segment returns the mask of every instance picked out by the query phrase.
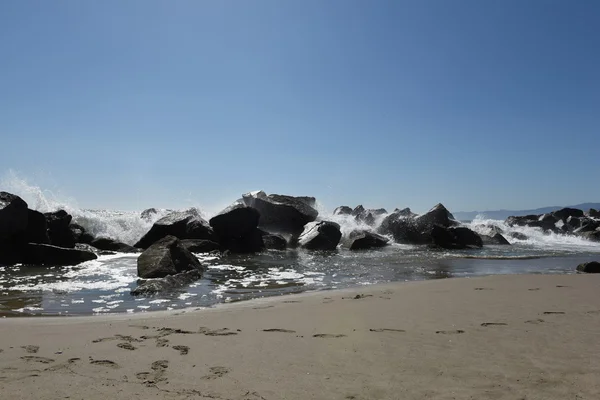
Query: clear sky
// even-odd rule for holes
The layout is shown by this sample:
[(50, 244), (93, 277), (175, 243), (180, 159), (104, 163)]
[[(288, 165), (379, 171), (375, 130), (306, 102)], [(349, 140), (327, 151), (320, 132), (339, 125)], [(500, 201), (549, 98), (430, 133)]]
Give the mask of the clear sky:
[(313, 195), (330, 208), (342, 204), (392, 208), (409, 206), (420, 212), (441, 201), (452, 210), (521, 209), (600, 200), (600, 0), (476, 0), (354, 1), (350, 0), (154, 1), (25, 1), (0, 1), (0, 174), (12, 170), (42, 187), (67, 193), (83, 207), (128, 209), (224, 205), (250, 190), (262, 189), (270, 193)]

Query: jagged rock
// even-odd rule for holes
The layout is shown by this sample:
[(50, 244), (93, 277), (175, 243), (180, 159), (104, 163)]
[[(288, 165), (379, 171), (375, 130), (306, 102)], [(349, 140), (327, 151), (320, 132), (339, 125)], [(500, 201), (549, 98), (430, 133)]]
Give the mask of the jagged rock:
[(298, 239), (298, 242), (301, 247), (312, 250), (335, 250), (340, 240), (342, 235), (340, 230), (340, 226), (336, 223), (328, 221), (322, 221), (320, 222), (309, 222), (304, 228), (304, 230)]
[(552, 212), (552, 214), (556, 219), (566, 221), (568, 217), (572, 216), (575, 217), (584, 217), (584, 213), (582, 210), (570, 208), (565, 208)]
[(554, 215), (550, 214), (543, 214), (537, 219), (540, 221), (548, 224), (549, 225), (554, 225), (561, 219), (556, 218)]
[(173, 275), (169, 275), (163, 278), (143, 281), (139, 283), (137, 287), (129, 293), (134, 296), (143, 295), (149, 295), (165, 291), (176, 289), (189, 284), (198, 280), (202, 277), (202, 270), (190, 270)]
[(409, 207), (402, 209), (395, 208), (394, 213), (398, 214), (399, 216), (410, 217), (415, 217), (418, 215), (414, 213), (413, 213)]
[(155, 215), (159, 212), (158, 211), (156, 208), (148, 208), (150, 209), (146, 209), (141, 212), (140, 217), (145, 220), (150, 221), (153, 217)]
[(68, 248), (64, 248), (46, 244), (41, 244), (29, 243), (25, 246), (25, 250), (23, 253), (22, 262), (26, 264), (64, 266), (76, 265), (86, 261), (97, 259), (97, 255), (92, 252)]
[(439, 225), (434, 225), (431, 234), (434, 244), (440, 247), (448, 249), (482, 248), (483, 242), (481, 238), (478, 234), (466, 227), (446, 227)]
[(492, 236), (488, 235), (480, 235), (484, 245), (508, 245), (512, 244), (500, 233), (496, 233)]
[(510, 232), (510, 237), (511, 237), (518, 240), (528, 240), (528, 238), (525, 234), (518, 232), (512, 232), (511, 234)]
[(587, 232), (592, 232), (600, 228), (600, 221), (590, 218), (580, 218), (581, 224), (581, 226), (573, 231), (575, 233), (579, 234)]
[(94, 247), (100, 250), (104, 250), (120, 252), (125, 253), (133, 253), (138, 252), (138, 249), (124, 243), (116, 241), (112, 239), (108, 238), (95, 238), (90, 244)]
[(87, 233), (84, 227), (80, 225), (75, 223), (70, 223), (69, 227), (72, 233), (74, 239), (76, 243), (90, 244), (94, 239), (94, 238), (91, 234)]
[(537, 215), (527, 215), (525, 216), (511, 216), (506, 219), (505, 222), (508, 226), (528, 226), (528, 224), (534, 221), (539, 221), (539, 216)]
[[(365, 209), (363, 208), (362, 212), (358, 213), (355, 217), (356, 222), (361, 222), (371, 226), (375, 224), (376, 217), (384, 214), (388, 214), (386, 210), (382, 208), (378, 209)], [(358, 206), (361, 207), (363, 206)]]
[(40, 212), (33, 210), (28, 209), (28, 219), (26, 231), (26, 242), (31, 243), (49, 244), (50, 240), (48, 235), (48, 231), (47, 222), (45, 216)]
[(588, 213), (589, 217), (600, 219), (600, 210), (598, 210), (591, 208)]
[(200, 239), (216, 241), (218, 240), (212, 229), (209, 225), (200, 215), (196, 209), (192, 208), (184, 211), (173, 212), (155, 222), (151, 228), (134, 246), (135, 247), (143, 249), (147, 248), (157, 241), (169, 235), (174, 236), (180, 239)]
[(448, 227), (458, 225), (458, 221), (456, 221), (453, 215), (440, 203), (439, 203), (426, 213), (420, 216), (415, 218), (415, 221), (421, 230), (428, 229), (432, 229), (434, 225), (439, 225), (444, 227)]
[(593, 262), (583, 263), (577, 266), (577, 271), (587, 273), (600, 273), (600, 262), (592, 261)]
[(406, 217), (404, 212), (395, 212), (385, 217), (379, 229), (379, 233), (386, 235), (391, 234), (397, 242), (401, 243), (416, 244), (429, 244), (433, 242), (431, 233), (435, 225), (446, 227), (454, 226), (458, 224), (450, 212), (441, 204), (437, 204), (429, 212), (417, 217)]
[(315, 220), (318, 215), (318, 211), (312, 207), (314, 198), (304, 197), (298, 197), (279, 195), (274, 194), (268, 195), (262, 191), (258, 191), (243, 195), (243, 200), (244, 204), (257, 210), (260, 214), (259, 227), (271, 233), (284, 233), (297, 234), (303, 231), (304, 225)]
[(137, 259), (137, 266), (138, 276), (142, 278), (161, 278), (170, 275), (174, 275), (181, 272), (192, 270), (203, 270), (201, 263), (191, 252), (187, 250), (175, 236), (166, 236), (153, 244), (144, 251)]
[(333, 212), (333, 215), (350, 215), (352, 214), (352, 210), (350, 207), (346, 206), (339, 206), (341, 207), (337, 207)]
[(387, 246), (389, 241), (386, 237), (369, 231), (363, 230), (357, 230), (350, 233), (349, 238), (351, 242), (350, 246), (350, 250), (356, 250), (376, 248)]
[(12, 239), (18, 235), (24, 235), (27, 228), (28, 220), (28, 208), (27, 203), (18, 196), (5, 192), (0, 192), (0, 240), (5, 240)]
[(262, 237), (264, 245), (266, 249), (281, 250), (285, 250), (287, 246), (287, 242), (285, 238), (281, 235), (264, 233)]
[(45, 213), (44, 216), (45, 216), (48, 228), (48, 234), (51, 245), (66, 248), (74, 248), (75, 244), (75, 238), (69, 226), (72, 220), (72, 216), (63, 210), (58, 210), (60, 211)]
[(567, 219), (564, 226), (566, 226), (570, 228), (570, 230), (573, 230), (579, 228), (581, 225), (581, 218), (571, 216), (567, 218)]
[(206, 253), (220, 249), (220, 245), (216, 242), (208, 240), (192, 239), (184, 239), (186, 240), (181, 240), (181, 244), (188, 250), (193, 253)]
[(77, 250), (81, 250), (93, 253), (97, 255), (97, 256), (104, 255), (114, 255), (117, 253), (113, 251), (101, 250), (100, 250), (88, 244), (80, 243), (76, 243), (75, 245), (75, 249)]

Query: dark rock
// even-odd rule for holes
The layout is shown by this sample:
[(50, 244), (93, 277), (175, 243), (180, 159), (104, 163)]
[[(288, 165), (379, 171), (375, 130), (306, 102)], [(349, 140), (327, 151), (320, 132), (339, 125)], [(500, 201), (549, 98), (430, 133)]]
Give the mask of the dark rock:
[(104, 250), (120, 252), (125, 253), (133, 253), (138, 252), (138, 249), (124, 243), (116, 241), (112, 239), (108, 238), (95, 238), (90, 244), (100, 250)]
[(87, 233), (84, 227), (80, 225), (75, 223), (70, 223), (69, 228), (71, 231), (74, 239), (76, 243), (80, 243), (89, 244), (94, 240), (94, 238), (91, 234)]
[[(382, 209), (365, 209), (361, 212), (355, 216), (355, 220), (366, 224), (371, 226), (375, 225), (376, 217), (387, 213), (386, 209), (380, 208)], [(358, 206), (361, 207), (363, 206)]]
[(320, 222), (313, 222), (306, 224), (304, 230), (298, 239), (298, 242), (301, 247), (312, 250), (335, 250), (340, 240), (342, 235), (340, 230), (340, 226), (336, 223), (327, 221), (322, 221)]
[(315, 204), (309, 200), (314, 198), (288, 196), (272, 194), (267, 196), (263, 191), (249, 193), (243, 196), (243, 202), (248, 206), (258, 210), (260, 215), (259, 224), (260, 228), (272, 233), (286, 233), (297, 234), (303, 231), (304, 225), (315, 220), (318, 215), (318, 211), (311, 206)]
[(589, 217), (600, 219), (600, 210), (592, 209), (590, 209), (588, 213)]
[(218, 214), (209, 221), (210, 225), (217, 236), (222, 248), (233, 251), (234, 247), (244, 253), (259, 251), (264, 247), (262, 243), (261, 234), (256, 232), (259, 221), (260, 215), (258, 211), (241, 203), (235, 203)]
[(135, 247), (144, 249), (147, 248), (157, 241), (165, 237), (170, 235), (180, 239), (200, 239), (217, 241), (217, 238), (209, 224), (202, 218), (196, 209), (193, 208), (188, 210), (173, 212), (160, 219), (154, 223), (149, 232), (144, 235), (134, 246)]
[(28, 208), (27, 203), (18, 196), (5, 192), (0, 192), (0, 240), (11, 239), (18, 235), (24, 235), (28, 224)]
[(365, 209), (362, 205), (358, 205), (352, 210), (351, 215), (356, 217), (365, 211)]
[(560, 220), (566, 221), (568, 217), (572, 216), (575, 217), (584, 217), (584, 213), (582, 210), (570, 208), (565, 208), (552, 212), (553, 216)]
[(566, 226), (570, 228), (570, 230), (573, 230), (579, 228), (581, 225), (581, 218), (571, 216), (566, 219), (564, 227), (565, 226)]
[(28, 209), (28, 219), (26, 231), (26, 242), (31, 243), (50, 244), (50, 240), (48, 234), (47, 222), (45, 216), (40, 212), (33, 210)]
[(510, 232), (510, 237), (511, 237), (518, 240), (528, 240), (528, 238), (525, 234), (518, 232), (512, 232), (511, 234)]
[(595, 219), (589, 218), (580, 218), (581, 224), (582, 225), (573, 232), (578, 233), (578, 234), (588, 232), (592, 232), (600, 228), (600, 221)]
[(599, 242), (600, 242), (600, 231), (596, 230), (597, 231), (590, 231), (586, 232), (578, 233), (579, 236), (590, 241)]
[(163, 278), (143, 281), (133, 290), (129, 293), (134, 296), (145, 295), (149, 295), (182, 287), (198, 280), (202, 277), (202, 271), (194, 269), (189, 271), (182, 272), (174, 275), (169, 275)]
[(153, 244), (149, 247), (138, 257), (137, 266), (138, 276), (144, 278), (161, 278), (170, 275), (174, 275), (183, 271), (196, 270), (203, 270), (201, 263), (191, 252), (187, 250), (175, 236), (166, 236)]
[(287, 242), (282, 235), (274, 234), (263, 234), (262, 238), (264, 245), (266, 249), (281, 250), (285, 250), (287, 246)]
[(407, 217), (399, 212), (395, 212), (385, 217), (379, 227), (378, 232), (384, 235), (392, 235), (395, 241), (399, 243), (416, 243), (421, 244), (430, 242), (430, 238), (424, 236), (419, 230), (414, 217), (410, 216)]
[(406, 207), (408, 208), (400, 209), (396, 208), (394, 211), (395, 214), (396, 212), (399, 216), (410, 217), (415, 217), (418, 215), (414, 213), (413, 213), (410, 208)]
[(64, 248), (46, 244), (40, 244), (30, 243), (26, 245), (22, 260), (24, 264), (46, 265), (63, 266), (76, 265), (86, 261), (97, 259), (97, 255), (92, 252), (68, 248)]
[(481, 238), (483, 242), (483, 244), (490, 245), (510, 245), (510, 243), (502, 234), (498, 233), (497, 233), (492, 236), (486, 235), (481, 235)]
[(434, 244), (440, 247), (448, 249), (482, 248), (483, 242), (481, 238), (478, 234), (466, 227), (446, 227), (439, 225), (434, 225), (431, 234)]
[(555, 225), (560, 219), (556, 218), (554, 215), (550, 214), (543, 214), (537, 219), (540, 221), (549, 224)]
[(350, 207), (346, 206), (339, 206), (341, 207), (337, 207), (333, 212), (333, 215), (350, 215), (352, 214), (352, 210)]
[(141, 213), (140, 217), (145, 220), (150, 221), (158, 212), (158, 210), (154, 208), (148, 208), (150, 209), (143, 210)]
[(181, 240), (181, 244), (188, 250), (193, 253), (206, 253), (220, 249), (220, 245), (213, 241), (208, 240), (192, 239), (184, 239), (186, 240)]
[(376, 248), (387, 246), (389, 241), (386, 237), (369, 231), (363, 230), (358, 230), (350, 233), (349, 238), (351, 241), (350, 250), (356, 250)]
[(94, 253), (95, 254), (99, 256), (102, 255), (114, 255), (117, 253), (113, 251), (101, 250), (100, 250), (88, 244), (80, 243), (76, 243), (75, 245), (75, 249), (77, 250), (81, 250)]
[(426, 213), (420, 216), (415, 218), (415, 221), (418, 226), (420, 230), (433, 229), (433, 225), (439, 225), (444, 227), (448, 227), (458, 225), (458, 221), (456, 221), (453, 215), (440, 203), (439, 203)]
[(587, 273), (600, 273), (600, 262), (592, 261), (593, 262), (583, 263), (577, 266), (577, 271)]
[(539, 221), (539, 216), (537, 215), (528, 215), (524, 216), (511, 216), (506, 219), (505, 222), (508, 226), (526, 226), (533, 221)]
[[(308, 206), (314, 208), (316, 205), (316, 199), (315, 197), (307, 196), (297, 196), (293, 198), (295, 199), (302, 202), (303, 202)], [(276, 197), (281, 195), (271, 195)], [(281, 196), (284, 197), (289, 197), (287, 196)]]
[(48, 235), (50, 240), (50, 244), (54, 246), (69, 248), (74, 248), (75, 244), (75, 238), (69, 226), (72, 220), (72, 216), (63, 210), (60, 210), (55, 212), (45, 213), (44, 215), (46, 219), (48, 228)]

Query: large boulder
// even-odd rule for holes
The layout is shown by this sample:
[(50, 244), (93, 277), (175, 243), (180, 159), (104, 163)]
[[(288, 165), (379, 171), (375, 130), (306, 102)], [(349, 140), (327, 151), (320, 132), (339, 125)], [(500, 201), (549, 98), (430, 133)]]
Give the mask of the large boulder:
[(559, 210), (552, 212), (552, 214), (556, 219), (566, 221), (568, 217), (572, 216), (575, 217), (584, 217), (584, 213), (583, 211), (579, 209), (568, 208), (564, 208)]
[(577, 266), (577, 271), (587, 273), (600, 273), (600, 262), (594, 261), (586, 263), (583, 263)]
[(182, 245), (179, 239), (174, 236), (166, 236), (153, 244), (144, 251), (137, 259), (137, 268), (138, 276), (142, 278), (161, 278), (170, 275), (174, 275), (181, 272), (193, 270), (203, 270), (203, 267), (198, 259), (188, 250)]
[(580, 218), (580, 226), (576, 229), (573, 231), (578, 234), (579, 234), (587, 232), (592, 232), (600, 228), (600, 221), (595, 219), (589, 218)]
[(455, 226), (458, 225), (458, 221), (456, 221), (453, 215), (440, 203), (439, 203), (426, 213), (415, 218), (415, 221), (421, 230), (429, 229), (433, 229), (433, 225), (439, 225), (445, 227)]
[(143, 281), (139, 282), (138, 286), (129, 293), (134, 296), (145, 295), (150, 295), (179, 288), (199, 280), (202, 276), (202, 270), (190, 270), (173, 275), (169, 275), (163, 278)]
[(185, 239), (181, 240), (181, 244), (188, 250), (193, 253), (206, 253), (220, 249), (219, 243), (212, 241), (208, 240), (196, 239)]
[(88, 233), (84, 227), (80, 225), (75, 223), (70, 223), (69, 228), (71, 231), (74, 239), (76, 243), (90, 244), (94, 239), (92, 235)]
[(400, 209), (396, 208), (394, 211), (397, 215), (407, 217), (415, 217), (418, 215), (414, 213), (413, 213), (410, 208), (406, 207), (408, 208)]
[(386, 210), (382, 208), (378, 209), (363, 209), (363, 210), (355, 216), (355, 220), (371, 226), (375, 224), (376, 218), (381, 215), (387, 214)]
[(272, 194), (268, 196), (263, 190), (242, 195), (244, 204), (257, 210), (260, 214), (259, 225), (260, 228), (272, 233), (284, 233), (297, 234), (303, 231), (304, 225), (315, 220), (318, 215), (318, 211), (313, 208), (314, 204), (314, 198), (304, 197), (298, 197)]
[(69, 226), (73, 217), (64, 210), (59, 210), (55, 212), (44, 213), (48, 228), (48, 234), (51, 245), (66, 248), (74, 248), (76, 242), (72, 231)]
[(144, 210), (143, 210), (140, 215), (141, 218), (147, 221), (150, 221), (158, 212), (159, 211), (155, 208), (149, 208)]
[(333, 212), (333, 215), (350, 215), (352, 214), (352, 210), (350, 207), (346, 206), (339, 206), (341, 207), (337, 207)]
[(437, 225), (444, 227), (448, 227), (458, 225), (458, 221), (456, 221), (450, 212), (441, 204), (438, 204), (426, 213), (416, 217), (412, 216), (404, 210), (399, 210), (385, 217), (379, 228), (379, 233), (386, 235), (392, 235), (395, 241), (400, 243), (417, 244), (430, 244), (433, 242), (431, 234), (434, 226)]
[(342, 236), (340, 229), (340, 225), (336, 223), (328, 221), (323, 221), (319, 222), (309, 222), (304, 228), (304, 230), (298, 239), (298, 243), (301, 247), (312, 250), (335, 250)]
[(574, 230), (580, 227), (582, 222), (582, 218), (577, 217), (569, 216), (564, 223), (564, 226), (567, 226), (569, 230)]
[(50, 242), (48, 231), (47, 222), (45, 216), (40, 212), (33, 210), (28, 209), (28, 219), (26, 231), (26, 240), (28, 243), (32, 243), (49, 244)]
[(16, 236), (20, 236), (24, 235), (27, 228), (28, 220), (28, 204), (18, 196), (5, 192), (0, 192), (0, 241), (14, 238)]
[(222, 250), (227, 250), (237, 253), (248, 253), (260, 251), (264, 249), (264, 244), (262, 238), (262, 233), (258, 230), (258, 226), (260, 215), (257, 209), (249, 207), (242, 203), (235, 203), (218, 214), (209, 221), (210, 224), (218, 238)]
[(528, 240), (528, 236), (522, 233), (518, 232), (513, 232), (509, 234), (510, 237), (519, 240)]
[(431, 234), (434, 244), (440, 247), (447, 249), (481, 248), (483, 246), (483, 242), (481, 238), (478, 234), (466, 227), (446, 227), (439, 225), (434, 225)]
[(83, 262), (97, 259), (97, 256), (93, 252), (68, 248), (64, 248), (46, 244), (42, 244), (29, 243), (25, 247), (22, 257), (22, 262), (25, 264), (63, 266), (77, 265)]
[(97, 238), (91, 241), (90, 245), (100, 250), (112, 251), (126, 253), (134, 253), (139, 251), (134, 247), (129, 245), (109, 238)]
[(358, 250), (376, 248), (387, 246), (389, 241), (386, 237), (366, 230), (356, 230), (351, 232), (349, 236), (350, 244), (350, 250)]
[(516, 226), (527, 226), (534, 221), (539, 221), (539, 215), (527, 215), (523, 216), (509, 216), (505, 221), (506, 224), (511, 227)]
[(200, 239), (217, 241), (217, 238), (209, 224), (201, 217), (197, 209), (192, 208), (187, 210), (173, 212), (155, 222), (151, 228), (134, 246), (138, 248), (145, 249), (149, 247), (158, 240), (170, 235), (180, 239)]
[(600, 210), (598, 210), (591, 208), (588, 213), (589, 217), (596, 218), (596, 219), (600, 219)]

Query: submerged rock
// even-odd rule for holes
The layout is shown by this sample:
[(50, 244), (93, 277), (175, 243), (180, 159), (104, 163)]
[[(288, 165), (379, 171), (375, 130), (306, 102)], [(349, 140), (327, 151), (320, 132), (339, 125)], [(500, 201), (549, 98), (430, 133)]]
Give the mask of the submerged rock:
[(518, 232), (513, 232), (509, 234), (510, 236), (511, 237), (518, 240), (528, 240), (528, 236), (522, 233)]
[(217, 241), (217, 238), (209, 224), (202, 218), (197, 210), (193, 208), (188, 210), (173, 212), (155, 222), (151, 228), (134, 246), (135, 247), (144, 249), (147, 248), (157, 241), (165, 237), (170, 235), (180, 239), (200, 239)]
[(322, 221), (320, 222), (309, 222), (304, 228), (304, 230), (298, 239), (298, 242), (301, 247), (312, 250), (335, 250), (340, 240), (342, 235), (340, 230), (340, 226), (336, 223), (327, 221)]
[(148, 280), (140, 282), (137, 287), (129, 293), (134, 296), (143, 295), (149, 295), (182, 287), (198, 280), (202, 277), (202, 271), (198, 270), (190, 270), (173, 275), (169, 275), (163, 278)]
[(431, 234), (433, 239), (433, 243), (438, 246), (447, 249), (481, 248), (483, 246), (483, 242), (481, 238), (478, 234), (466, 227), (444, 227), (440, 225), (434, 225)]
[(83, 262), (97, 259), (97, 256), (93, 252), (68, 248), (64, 248), (46, 244), (40, 244), (30, 243), (26, 245), (22, 260), (24, 264), (46, 265), (61, 266), (70, 266), (79, 264)]
[(511, 244), (503, 235), (499, 233), (495, 233), (494, 235), (480, 235), (483, 242), (483, 244), (490, 245), (511, 245)]
[(360, 250), (365, 249), (378, 248), (383, 247), (388, 245), (389, 239), (383, 236), (369, 231), (363, 230), (357, 230), (350, 233), (349, 238), (351, 242), (350, 245), (350, 250)]
[(281, 250), (285, 250), (287, 246), (287, 242), (285, 238), (281, 235), (264, 233), (262, 237), (263, 242), (266, 249)]
[(583, 263), (577, 266), (577, 271), (587, 273), (600, 273), (600, 262), (592, 261), (593, 262)]
[(153, 244), (140, 255), (137, 260), (137, 266), (138, 276), (142, 278), (160, 278), (169, 275), (174, 275), (181, 272), (193, 270), (199, 270), (203, 271), (204, 269), (199, 260), (188, 250), (187, 250), (177, 238), (173, 236), (166, 236)]
[(286, 233), (297, 234), (303, 231), (304, 225), (315, 220), (318, 215), (318, 211), (313, 208), (315, 200), (309, 197), (298, 197), (272, 194), (268, 195), (262, 191), (248, 193), (243, 195), (243, 200), (244, 204), (257, 210), (260, 214), (259, 223), (259, 227), (271, 233)]
[(94, 247), (100, 250), (104, 250), (120, 252), (125, 253), (134, 253), (140, 251), (134, 247), (124, 243), (116, 241), (112, 239), (108, 238), (97, 238), (92, 240), (90, 244)]

